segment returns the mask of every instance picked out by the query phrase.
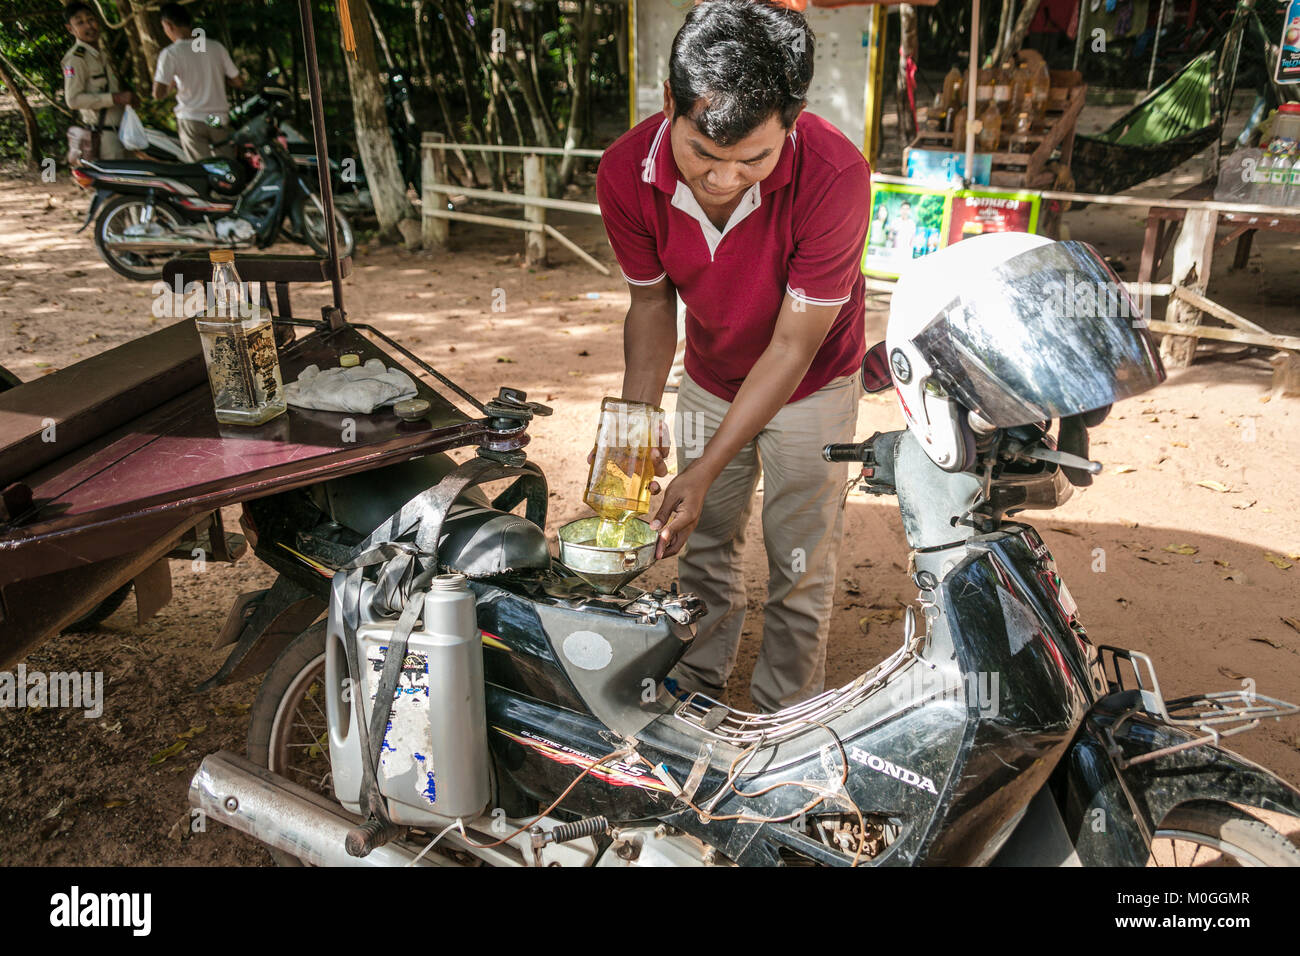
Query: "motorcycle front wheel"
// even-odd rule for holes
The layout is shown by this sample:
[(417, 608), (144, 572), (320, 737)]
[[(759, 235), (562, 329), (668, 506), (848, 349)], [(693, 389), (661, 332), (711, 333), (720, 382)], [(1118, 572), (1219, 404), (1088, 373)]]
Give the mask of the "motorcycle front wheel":
[[(130, 226), (142, 224), (145, 220), (145, 211), (149, 204), (144, 197), (122, 195), (110, 199), (100, 212), (94, 226), (94, 242), (103, 260), (117, 273), (129, 279), (143, 281), (161, 278), (164, 264), (181, 250), (177, 249), (146, 252), (130, 252), (110, 248), (111, 244), (127, 239), (125, 231)], [(154, 202), (152, 218), (167, 230), (183, 225), (182, 218), (165, 204)]]
[[(325, 212), (323, 203), (317, 195), (313, 193), (296, 201), (294, 220), (302, 224), (303, 238), (319, 256), (328, 255), (328, 237), (324, 227)], [(335, 236), (339, 258), (350, 256), (354, 250), (354, 235), (349, 220), (335, 207)]]
[(1230, 804), (1212, 803), (1192, 803), (1175, 808), (1161, 822), (1154, 835), (1148, 866), (1209, 867), (1239, 866), (1244, 867), (1270, 866), (1283, 867), (1300, 866), (1300, 850), (1282, 833), (1260, 820)]

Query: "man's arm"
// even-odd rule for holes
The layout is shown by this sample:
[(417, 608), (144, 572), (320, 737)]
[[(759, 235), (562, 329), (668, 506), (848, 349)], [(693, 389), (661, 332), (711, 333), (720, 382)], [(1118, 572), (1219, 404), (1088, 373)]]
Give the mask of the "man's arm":
[(155, 80), (152, 87), (152, 98), (156, 100), (162, 100), (170, 97), (173, 93), (175, 88), (172, 84), (159, 82)]
[(789, 399), (804, 378), (842, 306), (812, 306), (787, 294), (783, 300), (771, 341), (744, 380), (720, 426), (705, 447), (701, 456), (690, 463), (669, 486), (651, 525), (660, 533), (656, 556), (660, 558), (675, 554), (685, 543), (701, 516), (704, 496), (715, 479), (740, 450), (764, 428)]
[(673, 360), (677, 344), (676, 307), (676, 289), (666, 276), (649, 286), (629, 284), (631, 300), (624, 324), (624, 351), (625, 371), (622, 398), (658, 406), (661, 402), (664, 388)]
[(227, 85), (231, 88), (237, 90), (242, 90), (244, 86), (244, 80), (225, 47), (223, 45), (220, 49), (221, 55), (221, 64)]

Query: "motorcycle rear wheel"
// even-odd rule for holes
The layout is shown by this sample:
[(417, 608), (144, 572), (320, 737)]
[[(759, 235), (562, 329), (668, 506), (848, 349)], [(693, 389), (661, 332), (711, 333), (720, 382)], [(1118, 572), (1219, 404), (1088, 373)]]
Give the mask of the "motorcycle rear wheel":
[(1270, 866), (1287, 867), (1300, 866), (1300, 850), (1283, 834), (1262, 821), (1229, 804), (1211, 803), (1194, 803), (1175, 808), (1161, 822), (1154, 835), (1148, 866)]
[[(110, 199), (101, 210), (94, 224), (94, 242), (105, 263), (118, 274), (135, 281), (145, 281), (160, 278), (166, 262), (183, 250), (131, 253), (112, 250), (107, 245), (110, 235), (122, 235), (125, 227), (143, 222), (143, 212), (149, 203), (144, 197), (121, 195)], [(154, 202), (154, 218), (165, 226), (170, 227), (184, 225), (182, 218), (165, 204)]]
[[(334, 800), (324, 696), (326, 622), (322, 620), (311, 626), (289, 644), (266, 673), (252, 708), (246, 754), (251, 761)], [(268, 851), (279, 866), (303, 866), (301, 859), (269, 846)]]

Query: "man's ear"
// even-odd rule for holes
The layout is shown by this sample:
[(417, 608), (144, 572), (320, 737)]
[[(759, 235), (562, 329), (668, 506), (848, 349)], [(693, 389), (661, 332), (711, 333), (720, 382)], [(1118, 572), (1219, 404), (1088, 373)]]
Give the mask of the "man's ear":
[(806, 99), (802, 101), (796, 114), (794, 120), (792, 120), (790, 129), (793, 129), (794, 125), (798, 118), (807, 106), (807, 101)]
[(664, 99), (663, 111), (667, 119), (671, 122), (674, 115), (674, 102), (669, 81), (665, 80), (663, 85)]

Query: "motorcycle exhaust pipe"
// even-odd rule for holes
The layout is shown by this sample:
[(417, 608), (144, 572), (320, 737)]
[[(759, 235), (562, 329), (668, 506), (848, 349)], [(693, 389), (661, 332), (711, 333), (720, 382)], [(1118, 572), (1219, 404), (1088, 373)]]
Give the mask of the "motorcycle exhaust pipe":
[[(189, 787), (189, 803), (207, 818), (228, 825), (263, 843), (317, 866), (406, 866), (416, 859), (416, 852), (394, 842), (379, 847), (363, 858), (348, 855), (344, 839), (357, 822), (331, 801), (233, 753), (221, 751), (204, 758)], [(447, 861), (426, 856), (416, 865), (454, 865)]]

